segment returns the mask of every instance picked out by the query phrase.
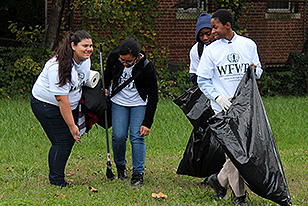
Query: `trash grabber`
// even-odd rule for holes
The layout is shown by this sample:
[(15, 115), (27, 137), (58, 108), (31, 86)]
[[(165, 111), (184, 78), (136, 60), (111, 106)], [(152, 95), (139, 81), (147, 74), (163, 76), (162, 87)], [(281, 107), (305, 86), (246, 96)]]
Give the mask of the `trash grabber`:
[[(104, 113), (105, 123), (106, 136), (107, 148), (107, 167), (106, 174), (107, 178), (112, 180), (114, 177), (115, 176), (112, 171), (112, 167), (110, 159), (109, 139), (108, 130), (109, 127), (108, 126), (107, 110), (107, 108)], [(102, 87), (105, 94), (105, 90), (104, 75), (103, 63), (102, 54), (102, 47), (101, 42), (99, 46), (100, 52), (100, 61), (102, 77)]]

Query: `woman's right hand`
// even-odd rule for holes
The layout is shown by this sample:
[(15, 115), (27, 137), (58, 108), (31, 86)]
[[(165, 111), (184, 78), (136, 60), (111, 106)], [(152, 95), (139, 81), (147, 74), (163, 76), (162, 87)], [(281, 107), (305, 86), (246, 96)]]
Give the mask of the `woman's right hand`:
[(70, 127), (70, 131), (73, 137), (78, 144), (81, 138), (79, 135), (80, 131), (79, 133), (79, 129), (77, 125), (72, 125), (74, 126)]
[(109, 90), (105, 89), (105, 97), (109, 96), (108, 95), (108, 91)]

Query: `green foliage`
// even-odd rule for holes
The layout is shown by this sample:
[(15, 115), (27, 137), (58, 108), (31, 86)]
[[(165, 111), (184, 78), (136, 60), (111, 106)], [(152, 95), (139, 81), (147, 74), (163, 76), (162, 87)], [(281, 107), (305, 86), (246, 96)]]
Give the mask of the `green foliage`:
[(16, 23), (12, 23), (10, 26), (11, 31), (16, 35), (16, 39), (21, 42), (22, 46), (18, 47), (0, 47), (0, 97), (4, 96), (23, 95), (30, 91), (39, 73), (43, 67), (46, 60), (50, 58), (51, 52), (46, 50), (44, 44), (44, 30), (39, 26), (35, 26), (35, 28), (30, 27), (27, 31), (24, 26), (19, 30)]
[(11, 23), (9, 27), (8, 27), (11, 31), (12, 33), (16, 35), (16, 40), (20, 41), (25, 46), (35, 46), (35, 47), (42, 43), (43, 43), (45, 29), (42, 29), (42, 27), (38, 25), (37, 24), (34, 28), (31, 26), (29, 26), (29, 31), (25, 30), (25, 26), (20, 29), (18, 29), (17, 23)]
[(165, 69), (161, 68), (158, 72), (158, 79), (159, 97), (163, 99), (167, 98), (171, 98), (173, 99), (179, 96), (186, 91), (189, 87), (193, 86), (190, 79), (188, 68), (184, 69), (182, 64), (182, 66), (177, 71), (171, 72), (167, 69)]
[(307, 96), (308, 92), (308, 57), (301, 53), (295, 52), (291, 52), (285, 65), (287, 71), (264, 72), (261, 78), (258, 82), (259, 83), (260, 93), (263, 95), (272, 96), (277, 95), (290, 96), (288, 95), (297, 96)]
[(20, 59), (17, 59), (13, 66), (8, 68), (5, 75), (3, 79), (3, 84), (7, 86), (5, 87), (0, 88), (0, 96), (10, 96), (18, 94), (22, 94), (23, 95), (30, 92), (33, 84), (38, 76), (42, 70), (42, 69), (41, 65), (36, 62), (29, 57), (24, 57)]
[(227, 9), (231, 11), (234, 17), (234, 22), (233, 29), (239, 34), (244, 36), (248, 36), (246, 28), (246, 26), (250, 18), (250, 12), (253, 6), (253, 2), (250, 0), (236, 0), (232, 1), (228, 0), (218, 0), (214, 1), (214, 9), (215, 11), (221, 8), (223, 8)]
[[(133, 1), (132, 0), (122, 1), (107, 0), (103, 1), (91, 0), (85, 1), (76, 1), (72, 6), (76, 8), (82, 8), (82, 28), (90, 32), (93, 38), (94, 46), (98, 48), (100, 43), (102, 43), (103, 56), (107, 57), (109, 52), (123, 40), (129, 36), (137, 38), (142, 45), (150, 51), (159, 49), (156, 46), (156, 40), (155, 23), (157, 18), (160, 17), (160, 13), (158, 9), (159, 2), (158, 0), (150, 1), (143, 0)], [(93, 56), (97, 56), (98, 49), (93, 52)], [(97, 57), (92, 59), (98, 59)]]

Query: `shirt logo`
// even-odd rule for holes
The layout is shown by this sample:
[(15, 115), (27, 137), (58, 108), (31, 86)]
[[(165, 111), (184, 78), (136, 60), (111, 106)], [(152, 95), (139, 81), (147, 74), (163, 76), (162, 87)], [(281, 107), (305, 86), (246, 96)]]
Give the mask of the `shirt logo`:
[(232, 53), (228, 55), (227, 54), (227, 59), (230, 63), (234, 63), (239, 62), (239, 58), (240, 58), (238, 54)]

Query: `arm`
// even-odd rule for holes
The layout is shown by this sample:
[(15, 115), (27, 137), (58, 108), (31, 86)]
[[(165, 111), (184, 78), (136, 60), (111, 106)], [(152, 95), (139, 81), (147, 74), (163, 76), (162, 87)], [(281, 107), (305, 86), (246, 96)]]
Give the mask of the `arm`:
[(197, 74), (196, 76), (198, 65), (200, 61), (197, 50), (197, 46), (196, 45), (198, 44), (196, 44), (191, 48), (190, 53), (190, 68), (189, 72), (190, 74), (190, 78), (193, 84), (196, 85), (197, 83)]
[(148, 71), (147, 75), (146, 82), (148, 97), (148, 101), (146, 107), (145, 117), (142, 123), (142, 125), (140, 129), (140, 133), (145, 135), (145, 136), (149, 134), (150, 129), (153, 122), (154, 116), (156, 111), (158, 100), (158, 89), (157, 82), (156, 71), (152, 63), (151, 62), (143, 69), (147, 69)]
[(214, 86), (211, 79), (209, 79), (202, 77), (198, 76), (197, 79), (198, 85), (200, 89), (205, 95), (208, 98), (214, 101), (215, 101), (215, 99), (218, 95)]
[(56, 100), (59, 102), (59, 106), (61, 114), (63, 118), (68, 126), (73, 137), (76, 140), (77, 144), (80, 139), (80, 137), (78, 137), (79, 131), (78, 126), (75, 124), (74, 119), (72, 112), (70, 103), (68, 99), (68, 95), (55, 95)]

